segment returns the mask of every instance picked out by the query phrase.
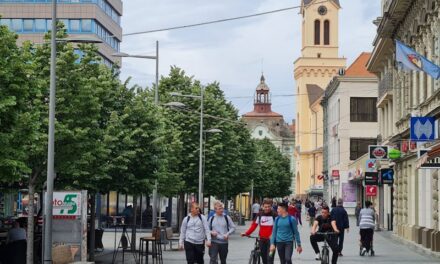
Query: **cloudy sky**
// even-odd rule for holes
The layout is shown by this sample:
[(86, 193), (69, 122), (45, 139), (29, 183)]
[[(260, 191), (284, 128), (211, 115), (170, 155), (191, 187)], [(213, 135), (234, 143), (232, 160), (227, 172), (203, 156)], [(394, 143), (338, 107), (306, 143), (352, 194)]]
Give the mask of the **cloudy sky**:
[[(124, 37), (120, 50), (132, 54), (155, 55), (155, 40), (160, 42), (160, 75), (167, 75), (171, 65), (176, 65), (204, 83), (219, 81), (228, 99), (233, 102), (242, 114), (252, 110), (253, 106), (253, 95), (262, 70), (271, 89), (273, 110), (284, 115), (286, 121), (290, 122), (295, 115), (295, 104), (297, 99), (294, 95), (293, 61), (300, 56), (301, 35), (300, 26), (301, 17), (297, 9), (274, 14), (192, 28)], [(178, 26), (251, 14), (300, 5), (300, 0), (223, 0), (219, 1), (193, 0), (125, 0), (122, 24), (124, 33), (129, 33)], [(380, 13), (380, 0), (340, 0), (342, 7), (340, 14), (340, 55), (346, 57), (349, 65), (362, 51), (371, 51), (376, 27), (371, 23)], [(151, 85), (155, 80), (155, 60), (147, 60), (126, 58), (123, 60), (122, 79), (132, 76), (132, 84)]]

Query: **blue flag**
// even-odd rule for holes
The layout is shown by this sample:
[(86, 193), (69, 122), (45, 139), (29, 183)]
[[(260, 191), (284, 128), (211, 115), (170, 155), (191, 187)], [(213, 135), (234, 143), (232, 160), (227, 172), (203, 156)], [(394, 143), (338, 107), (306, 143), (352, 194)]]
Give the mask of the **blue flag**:
[(440, 79), (440, 67), (429, 60), (401, 42), (396, 39), (396, 60), (399, 64), (399, 66), (406, 70), (423, 71), (431, 76), (436, 79)]

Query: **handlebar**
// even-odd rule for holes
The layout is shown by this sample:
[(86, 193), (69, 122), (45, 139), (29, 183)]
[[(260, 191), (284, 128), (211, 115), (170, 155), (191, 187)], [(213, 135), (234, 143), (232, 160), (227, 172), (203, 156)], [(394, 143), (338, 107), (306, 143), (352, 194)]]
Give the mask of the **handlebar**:
[(248, 235), (250, 236), (243, 236), (251, 239), (259, 239), (259, 237), (258, 236), (254, 236)]

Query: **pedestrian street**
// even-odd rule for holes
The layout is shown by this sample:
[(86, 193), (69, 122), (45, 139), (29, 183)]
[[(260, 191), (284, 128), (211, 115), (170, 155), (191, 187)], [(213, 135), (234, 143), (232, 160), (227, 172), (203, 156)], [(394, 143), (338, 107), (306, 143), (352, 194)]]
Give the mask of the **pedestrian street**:
[[(376, 255), (372, 257), (367, 255), (363, 257), (359, 256), (359, 231), (355, 224), (354, 218), (350, 217), (350, 224), (351, 228), (349, 233), (346, 233), (343, 254), (344, 256), (339, 258), (338, 263), (356, 264), (361, 263), (387, 264), (394, 263), (420, 263), (429, 264), (440, 263), (440, 258), (436, 258), (426, 255), (420, 253), (413, 248), (405, 245), (392, 238), (392, 233), (388, 231), (375, 232), (374, 237), (374, 248)], [(246, 230), (250, 223), (246, 221), (246, 226), (238, 226), (236, 232), (231, 236), (229, 245), (228, 264), (247, 264), (249, 260), (249, 256), (254, 244), (254, 239), (240, 237), (240, 233)], [(302, 242), (303, 252), (300, 256), (295, 252), (293, 259), (293, 263), (321, 263), (314, 259), (315, 255), (309, 242), (310, 228), (304, 221), (304, 226), (299, 226)], [(168, 251), (163, 251), (164, 264), (186, 264), (184, 251)], [(113, 246), (113, 235), (107, 234), (104, 238), (105, 247), (110, 250)], [(111, 253), (97, 258), (97, 263), (111, 263)], [(127, 253), (125, 263), (134, 263), (131, 254)], [(205, 263), (209, 263), (208, 249), (205, 253)], [(279, 264), (278, 256), (276, 256), (274, 264)], [(118, 263), (122, 263), (121, 259), (119, 254)], [(177, 248), (177, 244), (174, 244), (173, 248)]]

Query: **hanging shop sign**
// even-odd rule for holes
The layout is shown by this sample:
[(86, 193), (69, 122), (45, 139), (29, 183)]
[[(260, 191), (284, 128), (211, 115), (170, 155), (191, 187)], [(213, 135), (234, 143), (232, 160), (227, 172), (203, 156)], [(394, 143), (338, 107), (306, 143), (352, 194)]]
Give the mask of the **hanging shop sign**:
[(388, 159), (388, 146), (370, 145), (369, 146), (369, 159), (384, 160)]
[(379, 177), (378, 172), (365, 172), (365, 174), (364, 181), (365, 185), (378, 185), (378, 181)]
[(377, 186), (373, 185), (368, 185), (365, 187), (366, 195), (366, 196), (370, 197), (374, 197), (377, 196)]
[(434, 140), (435, 136), (435, 118), (433, 117), (411, 117), (410, 124), (410, 135), (411, 141), (430, 141)]
[(381, 169), (380, 173), (381, 177), (381, 180), (382, 184), (387, 184), (392, 185), (394, 182), (394, 170), (390, 168), (386, 168), (388, 169)]
[(339, 180), (340, 176), (340, 174), (339, 170), (332, 170), (332, 178), (335, 180)]
[(377, 164), (377, 160), (375, 159), (367, 159), (366, 162), (366, 170), (364, 171), (369, 172), (376, 172)]

